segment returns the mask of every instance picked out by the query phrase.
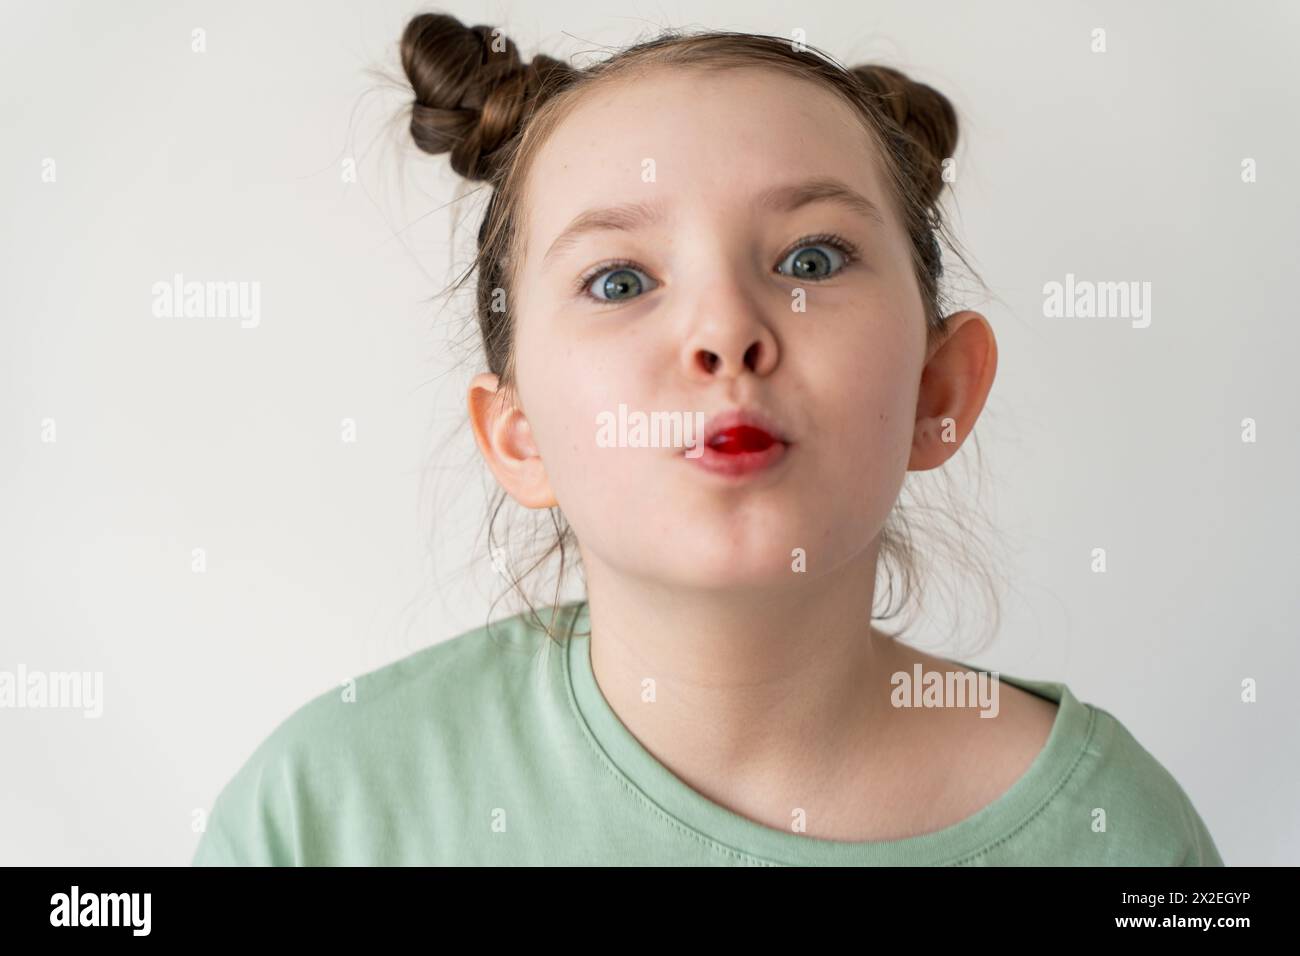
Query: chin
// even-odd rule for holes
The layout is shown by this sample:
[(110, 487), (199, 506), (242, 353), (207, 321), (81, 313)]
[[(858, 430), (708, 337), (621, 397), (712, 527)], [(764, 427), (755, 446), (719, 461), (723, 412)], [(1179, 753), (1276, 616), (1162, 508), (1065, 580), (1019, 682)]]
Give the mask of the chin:
[(792, 559), (785, 551), (768, 547), (763, 552), (753, 551), (746, 553), (733, 552), (720, 556), (693, 553), (678, 555), (689, 559), (677, 564), (669, 574), (675, 584), (688, 588), (711, 590), (772, 590), (799, 583), (799, 575), (792, 570)]

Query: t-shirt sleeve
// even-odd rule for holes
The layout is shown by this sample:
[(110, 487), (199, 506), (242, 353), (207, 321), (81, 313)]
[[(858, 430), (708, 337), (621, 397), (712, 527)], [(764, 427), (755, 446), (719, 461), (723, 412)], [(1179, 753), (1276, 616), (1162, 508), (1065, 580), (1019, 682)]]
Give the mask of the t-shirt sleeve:
[(220, 792), (207, 819), (206, 826), (192, 860), (192, 866), (297, 866), (301, 857), (296, 836), (298, 832), (294, 779), (294, 762), (286, 750), (284, 729), (274, 734), (261, 745)]
[(192, 860), (191, 866), (235, 866), (242, 865), (239, 854), (223, 827), (214, 818), (209, 818), (207, 826), (200, 839), (199, 844)]
[(1180, 866), (1206, 866), (1223, 867), (1225, 864), (1206, 825), (1187, 796), (1182, 793), (1182, 805), (1184, 810), (1186, 841), (1186, 851)]
[(1158, 866), (1221, 866), (1225, 865), (1205, 823), (1179, 781), (1108, 711), (1093, 706), (1097, 714), (1098, 726), (1095, 742), (1097, 792), (1104, 794), (1109, 801), (1122, 823), (1116, 829), (1117, 843), (1113, 862), (1121, 865)]

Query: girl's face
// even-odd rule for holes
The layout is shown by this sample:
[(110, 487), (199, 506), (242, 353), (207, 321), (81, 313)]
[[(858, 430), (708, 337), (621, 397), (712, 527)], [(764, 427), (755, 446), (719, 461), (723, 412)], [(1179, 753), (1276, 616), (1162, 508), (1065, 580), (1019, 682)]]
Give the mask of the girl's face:
[[(913, 452), (922, 371), (927, 359), (925, 317), (904, 227), (890, 200), (868, 138), (848, 106), (811, 83), (763, 69), (660, 71), (589, 93), (540, 150), (528, 177), (523, 255), (514, 296), (519, 413), (476, 425), (496, 476), (516, 499), (534, 508), (558, 503), (577, 535), (584, 562), (669, 587), (768, 589), (790, 583), (796, 549), (803, 549), (808, 575), (823, 573), (870, 553), (899, 492)], [(618, 417), (620, 404), (632, 413), (705, 413), (755, 408), (774, 421), (791, 443), (776, 465), (739, 480), (709, 472), (679, 447), (604, 447), (597, 440), (601, 415)]]

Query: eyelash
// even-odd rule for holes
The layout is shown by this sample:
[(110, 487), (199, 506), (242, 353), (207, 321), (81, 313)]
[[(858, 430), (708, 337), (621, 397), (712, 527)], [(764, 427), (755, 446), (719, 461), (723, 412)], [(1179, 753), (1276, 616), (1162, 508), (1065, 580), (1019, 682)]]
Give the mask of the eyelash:
[[(778, 264), (788, 258), (790, 254), (806, 246), (828, 245), (840, 252), (844, 260), (836, 274), (858, 261), (859, 253), (856, 245), (838, 234), (830, 233), (823, 233), (802, 237), (792, 244), (779, 256)], [(613, 306), (621, 303), (593, 296), (590, 292), (590, 285), (597, 277), (609, 272), (625, 268), (649, 272), (634, 261), (626, 258), (611, 260), (600, 264), (585, 272), (575, 283), (575, 294), (603, 306)], [(827, 281), (831, 276), (810, 280), (814, 282)]]

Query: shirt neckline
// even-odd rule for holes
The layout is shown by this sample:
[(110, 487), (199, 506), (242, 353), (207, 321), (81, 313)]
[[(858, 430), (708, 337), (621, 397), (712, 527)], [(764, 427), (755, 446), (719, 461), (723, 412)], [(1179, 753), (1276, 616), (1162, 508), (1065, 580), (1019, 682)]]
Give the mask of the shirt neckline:
[[(967, 817), (938, 831), (890, 841), (849, 841), (829, 840), (772, 828), (739, 815), (697, 792), (657, 760), (623, 724), (600, 691), (591, 663), (589, 633), (590, 623), (586, 601), (567, 605), (562, 669), (569, 702), (577, 721), (600, 758), (649, 808), (723, 852), (755, 862), (782, 865), (936, 865), (964, 863), (1012, 837), (1052, 800), (1066, 782), (1087, 747), (1094, 724), (1094, 711), (1077, 700), (1065, 684), (999, 675), (999, 679), (1058, 703), (1058, 713), (1043, 749), (1016, 782), (996, 800)], [(953, 661), (974, 671), (985, 669)]]

